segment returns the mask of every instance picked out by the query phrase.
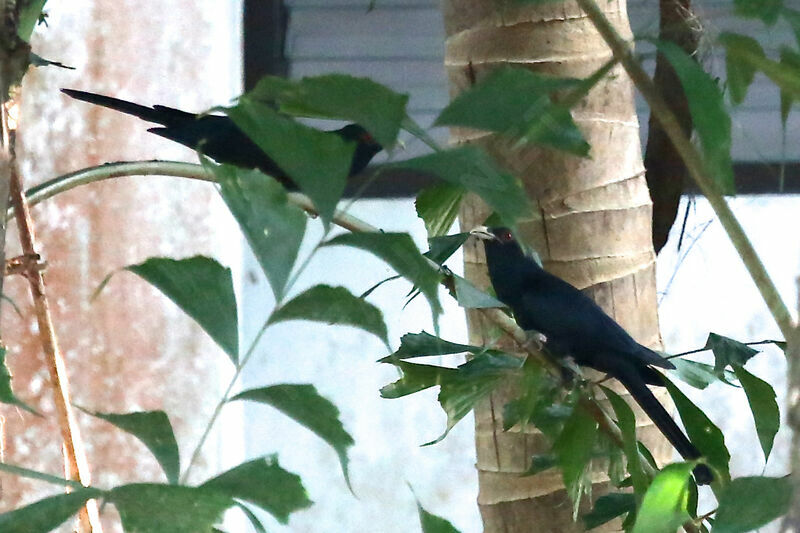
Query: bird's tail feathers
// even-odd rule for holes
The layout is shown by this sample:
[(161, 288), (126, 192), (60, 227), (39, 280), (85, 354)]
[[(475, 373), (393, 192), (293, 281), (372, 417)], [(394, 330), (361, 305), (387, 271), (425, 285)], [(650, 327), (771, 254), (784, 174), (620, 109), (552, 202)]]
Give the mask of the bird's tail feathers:
[[(636, 401), (683, 458), (687, 460), (699, 459), (702, 455), (686, 436), (652, 392), (634, 367), (630, 367), (615, 372), (615, 376), (625, 387)], [(709, 484), (713, 479), (713, 475), (708, 467), (700, 463), (694, 470), (695, 477), (698, 484)]]
[(167, 126), (174, 120), (180, 118), (193, 117), (193, 114), (163, 106), (148, 107), (128, 101), (108, 96), (72, 89), (61, 89), (62, 92), (75, 99), (115, 110), (127, 114), (135, 116), (149, 122), (153, 122)]

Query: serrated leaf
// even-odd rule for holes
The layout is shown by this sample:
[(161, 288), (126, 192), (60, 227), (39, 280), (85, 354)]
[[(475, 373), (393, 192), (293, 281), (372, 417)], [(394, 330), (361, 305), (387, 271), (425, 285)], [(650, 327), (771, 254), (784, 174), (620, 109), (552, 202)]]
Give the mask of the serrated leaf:
[(387, 399), (394, 399), (415, 393), (454, 379), (458, 372), (457, 369), (431, 365), (409, 363), (399, 360), (387, 360), (386, 362), (398, 367), (402, 372), (402, 377), (398, 380), (381, 388), (380, 393), (381, 397)]
[(549, 146), (579, 155), (587, 155), (589, 147), (573, 121), (568, 108), (553, 102), (552, 97), (556, 91), (574, 87), (579, 84), (579, 80), (546, 76), (524, 68), (504, 67), (496, 69), (469, 89), (462, 92), (442, 111), (436, 120), (435, 125), (461, 126), (507, 134), (513, 136), (525, 136), (526, 141)]
[(714, 524), (713, 533), (743, 533), (755, 530), (785, 514), (789, 509), (792, 498), (793, 487), (788, 477), (777, 478), (763, 477), (742, 477), (733, 480), (723, 488), (719, 496), (719, 505)]
[(291, 513), (308, 507), (313, 503), (309, 499), (299, 476), (285, 470), (279, 465), (276, 456), (261, 458), (243, 463), (203, 483), (198, 489), (223, 495), (227, 498), (242, 500), (257, 506), (272, 515), (281, 523), (286, 524)]
[(438, 183), (422, 189), (418, 194), (415, 200), (415, 206), (418, 217), (423, 220), (429, 239), (445, 235), (453, 225), (458, 215), (461, 204), (466, 191), (460, 186), (446, 183)]
[(640, 497), (645, 493), (648, 485), (648, 479), (642, 467), (638, 450), (638, 440), (636, 434), (636, 420), (633, 412), (628, 404), (617, 394), (612, 390), (603, 386), (603, 391), (609, 400), (617, 418), (617, 422), (623, 438), (623, 450), (627, 463), (627, 469), (631, 476), (634, 490), (637, 496)]
[[(726, 54), (727, 85), (730, 92), (732, 102), (737, 105), (742, 103), (754, 78), (756, 70), (755, 65), (750, 61), (743, 61), (739, 55), (738, 54)], [(719, 36), (720, 43), (729, 48), (734, 47), (743, 49), (747, 49), (750, 54), (763, 57), (766, 56), (759, 42), (748, 36), (732, 33), (724, 33)]]
[(689, 493), (689, 476), (693, 467), (692, 463), (675, 463), (667, 466), (655, 476), (645, 495), (638, 513), (633, 533), (674, 533), (680, 525), (690, 520), (687, 508)]
[(314, 203), (322, 221), (327, 227), (332, 220), (336, 205), (343, 194), (351, 166), (356, 143), (346, 141), (335, 133), (325, 132), (306, 126), (285, 117), (263, 104), (243, 96), (236, 106), (225, 110), (237, 126), (289, 175), (298, 186)]
[(405, 278), (421, 291), (428, 301), (432, 311), (434, 323), (438, 325), (438, 316), (443, 312), (438, 296), (439, 283), (440, 275), (437, 268), (426, 258), (422, 254), (407, 233), (357, 232), (342, 234), (326, 242), (325, 246), (343, 245), (358, 248), (369, 252), (389, 264), (397, 273)]
[(157, 288), (198, 323), (205, 332), (221, 347), (234, 363), (238, 364), (238, 316), (231, 271), (213, 259), (202, 256), (196, 256), (179, 260), (162, 257), (150, 258), (142, 263), (125, 267), (125, 269), (136, 274)]
[(174, 533), (194, 533), (210, 531), (213, 525), (218, 522), (225, 510), (235, 504), (228, 495), (218, 491), (197, 487), (143, 483), (120, 486), (106, 492), (106, 501), (114, 504), (118, 511), (125, 533), (151, 533), (155, 532)]
[(459, 533), (459, 531), (447, 520), (431, 513), (430, 513), (423, 508), (419, 502), (417, 502), (418, 509), (422, 531), (424, 533)]
[(553, 445), (553, 452), (557, 455), (562, 474), (565, 487), (570, 495), (577, 500), (585, 473), (591, 459), (597, 435), (598, 426), (596, 421), (583, 409), (578, 406), (572, 412), (571, 416), (567, 419), (561, 432)]
[[(532, 364), (530, 359), (524, 367), (524, 372), (520, 384), (520, 395), (503, 406), (503, 430), (507, 431), (517, 425), (524, 428), (531, 422), (548, 437), (554, 438), (553, 431), (556, 425), (552, 423), (554, 418), (546, 411), (558, 408), (555, 394), (559, 386), (554, 378), (540, 365)], [(571, 413), (571, 408), (561, 420), (562, 423)]]
[(766, 462), (771, 452), (775, 436), (780, 427), (780, 415), (775, 392), (770, 384), (753, 375), (741, 366), (734, 364), (734, 371), (746, 394), (764, 456)]
[(712, 351), (715, 358), (715, 362), (714, 369), (718, 376), (723, 375), (723, 370), (730, 365), (743, 365), (752, 357), (759, 352), (758, 351), (736, 340), (713, 333), (709, 333), (704, 349)]
[(291, 320), (306, 320), (336, 325), (347, 325), (359, 328), (377, 336), (388, 346), (387, 330), (380, 310), (373, 305), (355, 296), (343, 287), (333, 287), (325, 285), (317, 285), (302, 293), (275, 310), (270, 319), (270, 324)]
[(220, 187), (220, 193), (241, 229), (270, 284), (277, 301), (282, 298), (291, 272), (297, 259), (299, 249), (306, 229), (307, 217), (303, 211), (288, 203), (285, 189), (276, 181), (257, 170), (248, 170), (226, 165), (211, 165)]
[(611, 493), (601, 496), (596, 500), (592, 509), (590, 512), (582, 516), (583, 523), (586, 530), (595, 528), (627, 513), (635, 513), (636, 509), (636, 499), (633, 493)]
[(705, 457), (710, 465), (721, 474), (724, 480), (730, 480), (729, 468), (730, 454), (725, 444), (724, 436), (718, 427), (691, 401), (668, 379), (664, 377), (664, 382), (675, 404), (690, 441), (694, 444)]
[(41, 416), (37, 411), (18, 398), (13, 392), (11, 385), (12, 375), (6, 363), (5, 357), (8, 351), (4, 345), (0, 344), (0, 402), (19, 407), (37, 416)]
[(676, 44), (664, 41), (657, 41), (656, 44), (660, 53), (669, 61), (679, 78), (687, 98), (695, 130), (699, 137), (704, 159), (711, 176), (724, 194), (734, 194), (735, 190), (731, 157), (731, 119), (725, 107), (722, 93), (716, 82), (701, 66)]
[(339, 416), (339, 410), (333, 403), (319, 394), (313, 385), (299, 384), (281, 384), (271, 386), (247, 390), (236, 395), (228, 401), (243, 400), (252, 401), (271, 406), (310, 430), (331, 446), (338, 455), (345, 478), (349, 484), (348, 461), (347, 452), (349, 447), (353, 445), (354, 441), (350, 434), (345, 430)]
[(400, 347), (394, 353), (378, 361), (381, 362), (392, 362), (391, 359), (407, 359), (419, 357), (458, 354), (467, 352), (475, 354), (485, 351), (484, 347), (475, 346), (456, 343), (451, 342), (423, 331), (415, 334), (409, 333), (402, 336)]
[(311, 77), (305, 77), (298, 81), (290, 80), (280, 77), (269, 76), (262, 78), (248, 96), (256, 100), (278, 103), (282, 112), (298, 115), (345, 120), (356, 122), (370, 132), (381, 145), (389, 148), (395, 144), (401, 124), (406, 115), (406, 107), (409, 97), (405, 94), (400, 94), (368, 78), (358, 77), (338, 73)]
[(180, 461), (178, 445), (169, 419), (164, 411), (149, 411), (126, 413), (122, 414), (95, 412), (81, 408), (85, 413), (108, 422), (120, 429), (136, 437), (147, 447), (157, 460), (165, 474), (170, 484), (177, 484), (180, 473)]
[(445, 235), (437, 237), (428, 238), (429, 249), (424, 255), (436, 263), (441, 265), (455, 253), (466, 241), (471, 235), (467, 232), (449, 235)]
[(475, 146), (464, 146), (391, 164), (393, 167), (411, 169), (431, 174), (447, 183), (459, 186), (480, 196), (501, 218), (504, 224), (510, 227), (515, 226), (517, 219), (527, 213), (530, 207), (526, 196), (519, 182), (509, 174), (502, 172), (487, 154)]
[(773, 25), (777, 20), (783, 5), (783, 0), (734, 0), (735, 13), (740, 16), (748, 18), (757, 18), (769, 26)]
[(88, 500), (102, 495), (102, 491), (92, 488), (81, 488), (67, 494), (62, 494), (45, 498), (28, 505), (0, 514), (0, 530), (4, 533), (49, 533), (55, 529), (80, 510)]

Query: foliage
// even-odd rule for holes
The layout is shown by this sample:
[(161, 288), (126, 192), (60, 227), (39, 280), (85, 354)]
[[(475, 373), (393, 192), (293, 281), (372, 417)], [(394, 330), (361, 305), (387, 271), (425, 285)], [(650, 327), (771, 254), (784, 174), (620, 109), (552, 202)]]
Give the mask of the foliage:
[[(551, 359), (512, 354), (494, 347), (452, 342), (426, 332), (404, 335), (395, 351), (381, 310), (348, 289), (319, 284), (298, 293), (293, 286), (311, 256), (300, 255), (309, 217), (291, 202), (282, 185), (262, 172), (205, 162), (216, 177), (218, 191), (244, 235), (272, 289), (276, 302), (256, 339), (247, 347), (239, 346), (239, 308), (230, 269), (210, 257), (170, 258), (158, 256), (125, 268), (160, 291), (196, 322), (227, 355), (234, 373), (231, 389), (250, 360), (264, 331), (283, 321), (296, 320), (351, 326), (378, 337), (392, 353), (379, 361), (396, 367), (400, 377), (379, 391), (384, 398), (401, 398), (435, 386), (448, 422), (440, 435), (426, 444), (437, 443), (482, 400), (507, 384), (517, 392), (502, 408), (504, 430), (534, 425), (552, 446), (548, 454), (530, 457), (528, 476), (557, 466), (571, 497), (578, 502), (591, 482), (589, 472), (603, 464), (616, 490), (597, 499), (582, 519), (587, 527), (596, 527), (620, 516), (627, 532), (668, 533), (690, 520), (697, 523), (697, 488), (691, 478), (692, 462), (671, 464), (658, 471), (649, 451), (637, 438), (636, 421), (629, 405), (610, 388), (580, 379), (566, 380), (567, 371)], [(335, 74), (292, 81), (268, 76), (224, 112), (266, 153), (277, 162), (311, 200), (325, 230), (310, 255), (327, 246), (348, 246), (376, 256), (409, 282), (429, 302), (435, 328), (442, 309), (440, 285), (444, 285), (463, 308), (501, 307), (499, 301), (448, 269), (444, 263), (466, 242), (467, 234), (447, 235), (467, 193), (480, 195), (503, 224), (513, 227), (532, 210), (520, 183), (483, 150), (473, 145), (444, 149), (390, 165), (428, 173), (438, 182), (420, 193), (415, 205), (429, 235), (429, 251), (422, 253), (407, 233), (357, 232), (329, 236), (351, 165), (354, 143), (294, 120), (300, 116), (360, 122), (383, 146), (393, 147), (403, 127), (431, 146), (430, 138), (407, 115), (408, 97), (368, 79)], [(226, 509), (240, 509), (258, 531), (266, 531), (253, 510), (260, 509), (282, 523), (312, 504), (299, 476), (280, 467), (277, 457), (253, 458), (194, 487), (185, 482), (204, 441), (197, 446), (188, 465), (181, 471), (178, 443), (166, 412), (160, 411), (118, 413), (85, 411), (135, 436), (157, 458), (168, 483), (126, 483), (110, 488), (82, 488), (49, 475), (4, 464), (0, 470), (68, 486), (73, 489), (0, 515), (1, 531), (47, 532), (67, 520), (91, 498), (116, 506), (125, 531), (213, 531)], [(438, 116), (435, 124), (484, 130), (506, 136), (515, 148), (530, 142), (585, 158), (592, 150), (572, 118), (570, 108), (613, 67), (613, 61), (585, 79), (556, 78), (509, 66), (489, 74), (455, 99)], [(783, 514), (791, 496), (787, 479), (760, 477), (729, 479), (730, 454), (720, 429), (669, 379), (664, 380), (688, 434), (718, 478), (719, 505), (713, 530), (725, 533), (750, 531)], [(746, 396), (765, 461), (769, 458), (781, 419), (773, 387), (744, 368), (759, 351), (746, 344), (711, 332), (703, 349), (712, 352), (714, 364), (677, 357), (672, 375), (701, 390), (718, 382)], [(660, 52), (671, 62), (685, 88), (705, 163), (723, 191), (733, 193), (730, 117), (720, 85), (675, 45), (657, 43)], [(270, 406), (314, 433), (334, 450), (349, 485), (348, 452), (354, 441), (334, 404), (308, 383), (271, 383), (222, 397), (217, 412), (230, 402), (247, 401)], [(775, 59), (751, 36), (727, 33), (718, 38), (726, 54), (727, 88), (731, 104), (741, 104), (758, 72), (769, 78), (781, 91), (783, 123), (800, 93), (800, 53), (784, 45)], [(800, 45), (800, 13), (776, 0), (736, 1), (737, 13), (771, 25), (783, 17), (791, 26)], [(0, 401), (33, 411), (13, 394), (4, 351), (0, 352)], [(452, 533), (458, 531), (446, 520), (417, 506), (424, 533)], [(22, 32), (29, 34), (45, 2), (31, 2)], [(433, 364), (424, 357), (442, 357), (448, 364)]]

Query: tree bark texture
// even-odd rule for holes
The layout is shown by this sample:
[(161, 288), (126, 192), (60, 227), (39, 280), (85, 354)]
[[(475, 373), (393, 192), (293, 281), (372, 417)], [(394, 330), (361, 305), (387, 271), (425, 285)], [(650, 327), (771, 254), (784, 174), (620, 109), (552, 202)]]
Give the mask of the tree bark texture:
[[(583, 290), (642, 344), (660, 348), (651, 225), (652, 207), (645, 180), (632, 85), (622, 68), (616, 67), (572, 110), (573, 118), (592, 147), (590, 157), (583, 158), (547, 148), (530, 145), (514, 150), (512, 141), (472, 130), (454, 128), (453, 142), (479, 144), (522, 181), (534, 208), (530, 218), (520, 222), (521, 236), (539, 253), (545, 268)], [(584, 78), (592, 74), (613, 56), (582, 11), (572, 2), (522, 6), (490, 0), (442, 0), (447, 37), (445, 62), (452, 97), (477, 82), (495, 67), (511, 65), (554, 76)], [(549, 445), (535, 428), (502, 429), (502, 408), (515, 393), (509, 388), (494, 394), (476, 409), (476, 443), (480, 490), (478, 500), (486, 532), (581, 532), (580, 522), (573, 522), (572, 505), (564, 489), (559, 472), (551, 470), (535, 476), (521, 477), (534, 454), (548, 453)], [(662, 463), (670, 459), (673, 451), (637, 407), (638, 436)], [(472, 242), (465, 250), (465, 269), (469, 278), (481, 286), (488, 285), (483, 248)], [(603, 10), (622, 35), (632, 37), (624, 0), (602, 2)], [(460, 213), (464, 230), (483, 222), (490, 212), (478, 199), (469, 199)], [(490, 327), (478, 313), (468, 313), (471, 342), (488, 342)], [(592, 471), (594, 498), (609, 489), (601, 464)], [(619, 530), (619, 522), (613, 522), (597, 531)], [(665, 400), (666, 392), (658, 391), (659, 399)]]

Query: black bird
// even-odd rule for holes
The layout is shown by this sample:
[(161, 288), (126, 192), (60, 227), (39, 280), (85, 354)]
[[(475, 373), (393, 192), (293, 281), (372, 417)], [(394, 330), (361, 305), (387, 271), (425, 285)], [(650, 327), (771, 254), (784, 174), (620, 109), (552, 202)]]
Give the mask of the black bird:
[[(281, 168), (236, 126), (228, 116), (220, 115), (200, 115), (160, 105), (149, 107), (123, 100), (98, 94), (71, 89), (60, 89), (72, 98), (125, 113), (162, 126), (148, 129), (150, 132), (194, 149), (200, 148), (205, 155), (220, 163), (225, 163), (247, 168), (256, 168), (272, 176), (290, 190), (296, 190), (297, 186)], [(347, 140), (357, 142), (350, 170), (350, 176), (360, 173), (378, 152), (383, 149), (364, 128), (357, 124), (350, 124), (332, 132)]]
[[(684, 434), (646, 385), (664, 385), (661, 374), (652, 367), (673, 369), (674, 365), (654, 351), (638, 343), (594, 302), (575, 287), (542, 269), (534, 260), (526, 255), (508, 228), (478, 226), (469, 233), (483, 239), (490, 279), (499, 300), (510, 307), (519, 326), (524, 330), (534, 330), (546, 336), (546, 345), (550, 351), (559, 356), (572, 356), (578, 364), (604, 372), (620, 381), (684, 459), (689, 460), (699, 459), (702, 455)], [(700, 464), (693, 470), (697, 484), (708, 484), (714, 479), (711, 471), (705, 464)]]

